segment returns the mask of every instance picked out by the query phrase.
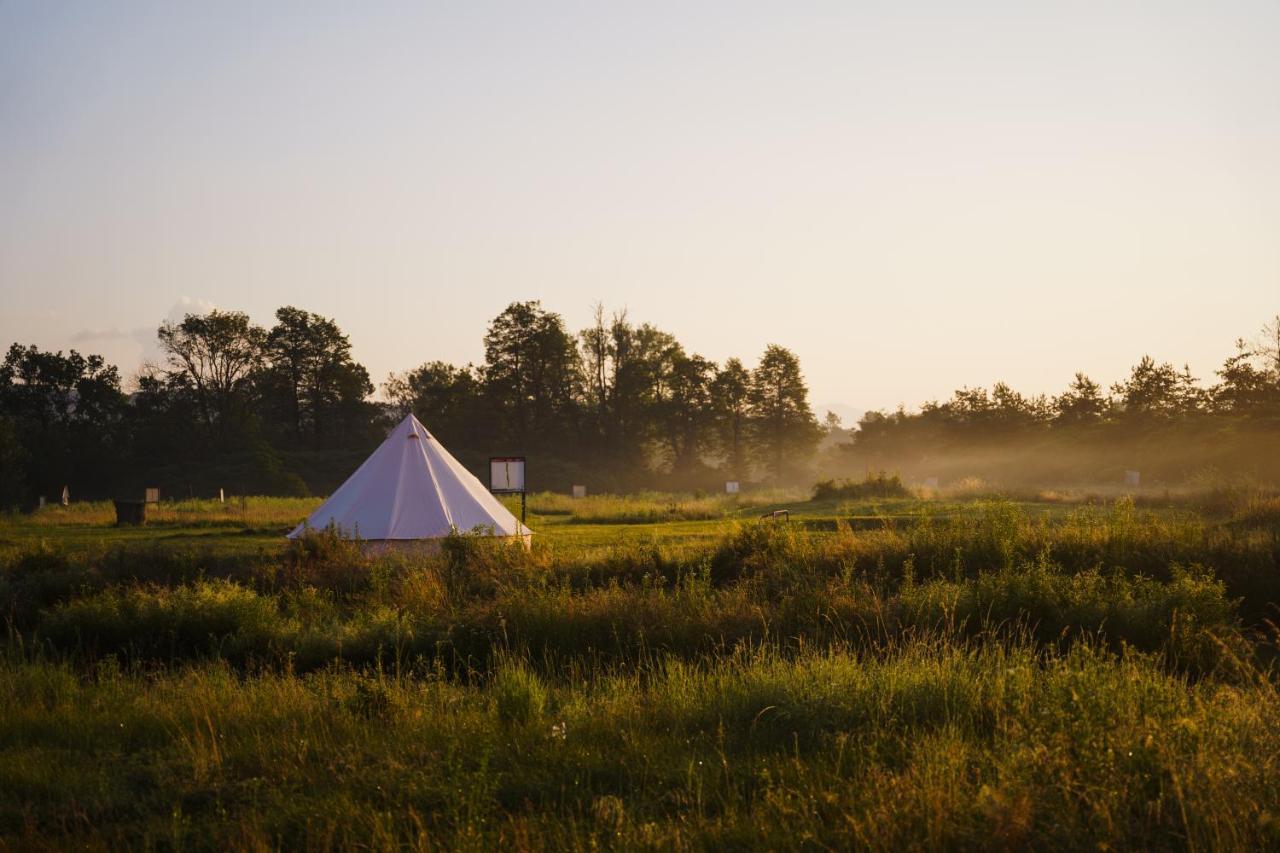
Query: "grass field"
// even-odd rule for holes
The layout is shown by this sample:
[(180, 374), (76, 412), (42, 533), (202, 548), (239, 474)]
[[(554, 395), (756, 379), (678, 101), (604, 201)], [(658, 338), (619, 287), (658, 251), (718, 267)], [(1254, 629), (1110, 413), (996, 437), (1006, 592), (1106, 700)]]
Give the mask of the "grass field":
[[(1251, 849), (1280, 847), (1280, 692), (1273, 663), (1280, 592), (1280, 501), (1265, 493), (1101, 501), (1086, 496), (837, 498), (818, 502), (783, 492), (743, 496), (529, 497), (532, 552), (459, 535), (434, 556), (365, 558), (351, 544), (322, 533), (288, 546), (282, 537), (316, 502), (268, 498), (161, 505), (148, 528), (114, 528), (108, 505), (80, 504), (0, 521), (0, 601), (8, 628), (0, 674), (0, 844), (17, 848), (307, 849), (500, 848), (821, 849), (874, 848)], [(773, 509), (789, 509), (790, 522), (759, 520)]]

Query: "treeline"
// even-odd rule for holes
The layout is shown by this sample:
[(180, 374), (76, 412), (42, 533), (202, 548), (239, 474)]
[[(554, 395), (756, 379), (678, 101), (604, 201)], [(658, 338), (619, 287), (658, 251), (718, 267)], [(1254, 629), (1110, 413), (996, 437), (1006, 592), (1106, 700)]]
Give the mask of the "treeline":
[(958, 390), (947, 402), (927, 402), (918, 411), (870, 412), (847, 434), (832, 415), (822, 427), (813, 415), (797, 356), (772, 344), (751, 368), (735, 357), (719, 364), (689, 351), (669, 333), (598, 306), (591, 326), (575, 333), (538, 302), (518, 302), (493, 319), (484, 334), (484, 363), (457, 365), (435, 360), (387, 378), (380, 402), (367, 370), (353, 359), (348, 337), (333, 320), (293, 307), (280, 308), (271, 327), (256, 326), (244, 312), (214, 311), (158, 326), (159, 362), (144, 366), (126, 393), (119, 370), (98, 355), (64, 354), (13, 344), (0, 364), (0, 507), (31, 506), (39, 495), (54, 501), (66, 485), (75, 498), (126, 496), (154, 484), (170, 495), (327, 493), (354, 469), (394, 422), (411, 410), (465, 463), (480, 474), (487, 455), (526, 454), (532, 488), (561, 490), (580, 482), (595, 490), (720, 488), (724, 480), (809, 484), (814, 478), (891, 471), (917, 482), (937, 478), (942, 485), (975, 476), (999, 484), (1119, 483), (1127, 471), (1138, 470), (1144, 484), (1180, 485), (1202, 474), (1280, 481), (1280, 317), (1251, 342), (1239, 341), (1209, 386), (1167, 363), (1144, 357), (1124, 380), (1107, 389), (1080, 373), (1059, 396), (1024, 396), (1005, 384)]
[(126, 394), (118, 368), (93, 355), (52, 353), (14, 343), (0, 365), (0, 507), (31, 505), (39, 495), (55, 499), (67, 485), (75, 498), (133, 494), (150, 484), (170, 495), (261, 492), (280, 494), (325, 493), (337, 485), (382, 437), (389, 425), (411, 410), (459, 457), (478, 471), (489, 454), (524, 453), (530, 457), (530, 483), (536, 488), (566, 488), (575, 481), (596, 489), (709, 486), (722, 479), (802, 480), (822, 433), (810, 409), (798, 359), (784, 347), (770, 346), (751, 370), (735, 357), (720, 365), (687, 350), (670, 334), (598, 307), (592, 326), (574, 335), (561, 318), (536, 302), (513, 303), (490, 323), (484, 337), (484, 363), (458, 366), (436, 360), (389, 378), (383, 386), (387, 402), (375, 402), (369, 372), (352, 359), (350, 341), (333, 320), (293, 307), (280, 308), (270, 329), (255, 325), (244, 312), (214, 310), (158, 326), (159, 363), (145, 365)]
[(1216, 382), (1206, 386), (1189, 371), (1144, 356), (1124, 380), (1106, 389), (1080, 372), (1059, 396), (1024, 396), (1003, 383), (987, 388), (962, 388), (948, 401), (926, 403), (918, 411), (868, 412), (850, 439), (829, 455), (828, 464), (846, 474), (864, 470), (895, 470), (914, 480), (937, 478), (943, 483), (974, 475), (1003, 484), (1119, 484), (1128, 470), (1138, 472), (1140, 484), (1183, 485), (1198, 478), (1218, 481), (1244, 478), (1280, 482), (1280, 320), (1277, 316), (1254, 341), (1237, 340), (1234, 352), (1215, 373)]
[(412, 411), (449, 447), (470, 450), (508, 448), (529, 453), (531, 477), (541, 468), (549, 484), (583, 483), (597, 489), (623, 490), (645, 486), (687, 488), (729, 479), (781, 482), (803, 479), (822, 432), (810, 408), (798, 358), (783, 346), (769, 345), (753, 369), (734, 357), (720, 365), (687, 350), (674, 336), (651, 325), (631, 323), (625, 311), (610, 316), (598, 305), (592, 326), (573, 336), (559, 315), (545, 310), (536, 302), (514, 303), (491, 322), (484, 338), (484, 364), (459, 366), (437, 361), (389, 378), (384, 390), (397, 414)]

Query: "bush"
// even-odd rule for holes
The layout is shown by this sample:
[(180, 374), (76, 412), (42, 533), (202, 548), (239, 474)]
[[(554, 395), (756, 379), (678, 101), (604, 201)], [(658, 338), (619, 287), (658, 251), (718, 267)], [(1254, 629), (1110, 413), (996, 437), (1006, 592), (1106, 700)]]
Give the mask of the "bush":
[(364, 556), (359, 541), (344, 538), (333, 525), (320, 530), (306, 529), (301, 536), (289, 541), (282, 559), (282, 575), (285, 582), (292, 585), (310, 584), (320, 588), (347, 593), (368, 587), (369, 581), (369, 561)]
[(823, 480), (814, 485), (811, 501), (823, 501), (843, 499), (855, 499), (876, 497), (883, 498), (906, 498), (913, 497), (913, 493), (903, 483), (897, 474), (889, 475), (882, 471), (874, 474), (869, 472), (862, 481), (848, 480)]
[(495, 710), (500, 721), (506, 725), (523, 725), (541, 717), (547, 706), (547, 692), (538, 676), (518, 662), (505, 662), (497, 671), (492, 679), (491, 690)]
[(216, 655), (238, 657), (266, 650), (289, 633), (274, 600), (228, 581), (208, 581), (172, 588), (146, 587), (112, 588), (100, 593), (71, 601), (46, 614), (37, 627), (36, 637), (60, 649), (82, 649), (93, 655), (119, 653), (148, 659)]

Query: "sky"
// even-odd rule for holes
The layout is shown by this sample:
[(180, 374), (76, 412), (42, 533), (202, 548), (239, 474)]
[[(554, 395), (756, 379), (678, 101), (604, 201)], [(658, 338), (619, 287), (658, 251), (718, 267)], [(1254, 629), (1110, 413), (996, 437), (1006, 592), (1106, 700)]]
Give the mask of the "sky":
[(276, 308), (289, 304), (335, 318), (376, 381), (429, 360), (481, 361), (484, 326), (511, 301), (537, 299), (581, 330), (597, 302), (673, 333), (686, 347), (718, 362), (735, 354), (751, 365), (770, 342), (798, 353), (815, 405), (861, 410), (947, 398), (956, 388), (1004, 381), (1026, 393), (1059, 392), (1078, 369), (1110, 384), (1146, 353), (1206, 377), (1280, 308), (1280, 2), (592, 3), (60, 2), (0, 0), (0, 341), (104, 354), (130, 376), (153, 351), (159, 321), (218, 306), (269, 324)]

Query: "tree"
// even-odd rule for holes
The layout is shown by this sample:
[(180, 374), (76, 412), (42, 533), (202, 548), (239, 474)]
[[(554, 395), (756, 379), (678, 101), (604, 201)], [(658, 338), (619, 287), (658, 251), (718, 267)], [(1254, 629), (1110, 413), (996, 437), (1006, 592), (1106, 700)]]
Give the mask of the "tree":
[(68, 485), (100, 489), (106, 485), (122, 453), (122, 420), (125, 404), (117, 369), (98, 355), (84, 356), (73, 350), (68, 354), (43, 352), (34, 346), (24, 347), (14, 343), (0, 365), (0, 415), (6, 418), (24, 452), (8, 451), (11, 458), (26, 460), (26, 472), (20, 479), (43, 494), (51, 494)]
[(0, 416), (0, 512), (10, 511), (22, 504), (26, 498), (25, 472), (29, 461), (16, 428), (9, 418)]
[(487, 436), (486, 419), (482, 410), (481, 383), (474, 366), (457, 367), (442, 361), (432, 361), (404, 374), (391, 376), (384, 387), (387, 396), (401, 416), (413, 413), (443, 442), (476, 449), (479, 445), (477, 439)]
[(294, 307), (283, 307), (276, 312), (277, 324), (265, 335), (264, 350), (266, 365), (261, 377), (261, 390), (276, 418), (286, 423), (293, 440), (308, 439), (318, 447), (346, 437), (360, 430), (369, 420), (364, 401), (373, 390), (366, 369), (352, 360), (349, 340), (332, 320)]
[(712, 382), (712, 410), (720, 451), (723, 457), (727, 473), (733, 478), (741, 480), (749, 476), (749, 466), (747, 457), (751, 411), (750, 397), (751, 385), (751, 375), (738, 358), (729, 358)]
[(518, 446), (553, 442), (563, 438), (562, 429), (572, 427), (581, 379), (579, 354), (559, 315), (542, 309), (538, 301), (511, 304), (491, 322), (484, 339), (486, 361), (482, 372), (485, 389), (500, 417), (507, 440)]
[(1251, 354), (1262, 361), (1261, 370), (1272, 377), (1275, 382), (1280, 383), (1280, 315), (1276, 315), (1272, 320), (1264, 325), (1251, 350)]
[(1223, 413), (1250, 415), (1280, 413), (1280, 372), (1271, 371), (1266, 353), (1250, 347), (1242, 340), (1236, 342), (1237, 353), (1226, 359), (1222, 368), (1216, 372), (1222, 381), (1211, 390), (1214, 408)]
[(179, 324), (166, 321), (157, 330), (167, 367), (164, 374), (172, 391), (190, 393), (207, 433), (225, 440), (241, 422), (248, 409), (252, 378), (262, 364), (265, 331), (250, 322), (246, 313), (213, 311), (205, 315), (188, 314)]
[(1050, 405), (1043, 394), (1027, 398), (1003, 382), (997, 382), (992, 389), (992, 409), (990, 414), (993, 425), (997, 430), (1006, 433), (1014, 432), (1044, 424), (1050, 418)]
[(655, 387), (656, 412), (664, 445), (671, 459), (671, 470), (676, 473), (689, 473), (701, 463), (701, 452), (710, 444), (712, 418), (711, 385), (716, 365), (701, 356), (685, 354), (682, 348), (676, 345), (667, 354), (659, 380)]
[(1072, 382), (1064, 393), (1053, 400), (1054, 423), (1060, 426), (1094, 424), (1101, 422), (1109, 403), (1101, 392), (1101, 387), (1082, 372), (1077, 372)]
[[(594, 307), (593, 325), (579, 333), (587, 400), (596, 422), (597, 429), (602, 429), (610, 402), (611, 380), (609, 373), (610, 364), (614, 354), (609, 327), (605, 324), (605, 310), (602, 303), (597, 303)], [(625, 323), (625, 312), (614, 317), (614, 324)]]
[(1126, 419), (1138, 419), (1167, 418), (1180, 414), (1188, 414), (1199, 410), (1203, 403), (1203, 393), (1196, 385), (1197, 381), (1186, 366), (1180, 373), (1170, 363), (1158, 364), (1148, 356), (1144, 356), (1132, 369), (1130, 377), (1124, 382), (1113, 385), (1112, 391), (1120, 399)]
[(756, 447), (762, 461), (777, 481), (791, 473), (798, 463), (812, 454), (821, 436), (821, 430), (809, 406), (798, 359), (792, 352), (778, 345), (769, 345), (757, 367), (752, 373), (749, 399), (754, 427)]
[(647, 468), (652, 443), (657, 435), (659, 416), (664, 396), (664, 377), (677, 353), (683, 352), (674, 336), (647, 323), (634, 328), (624, 318), (611, 328), (614, 357), (614, 370), (609, 429), (607, 435), (613, 458), (624, 467), (640, 470)]

